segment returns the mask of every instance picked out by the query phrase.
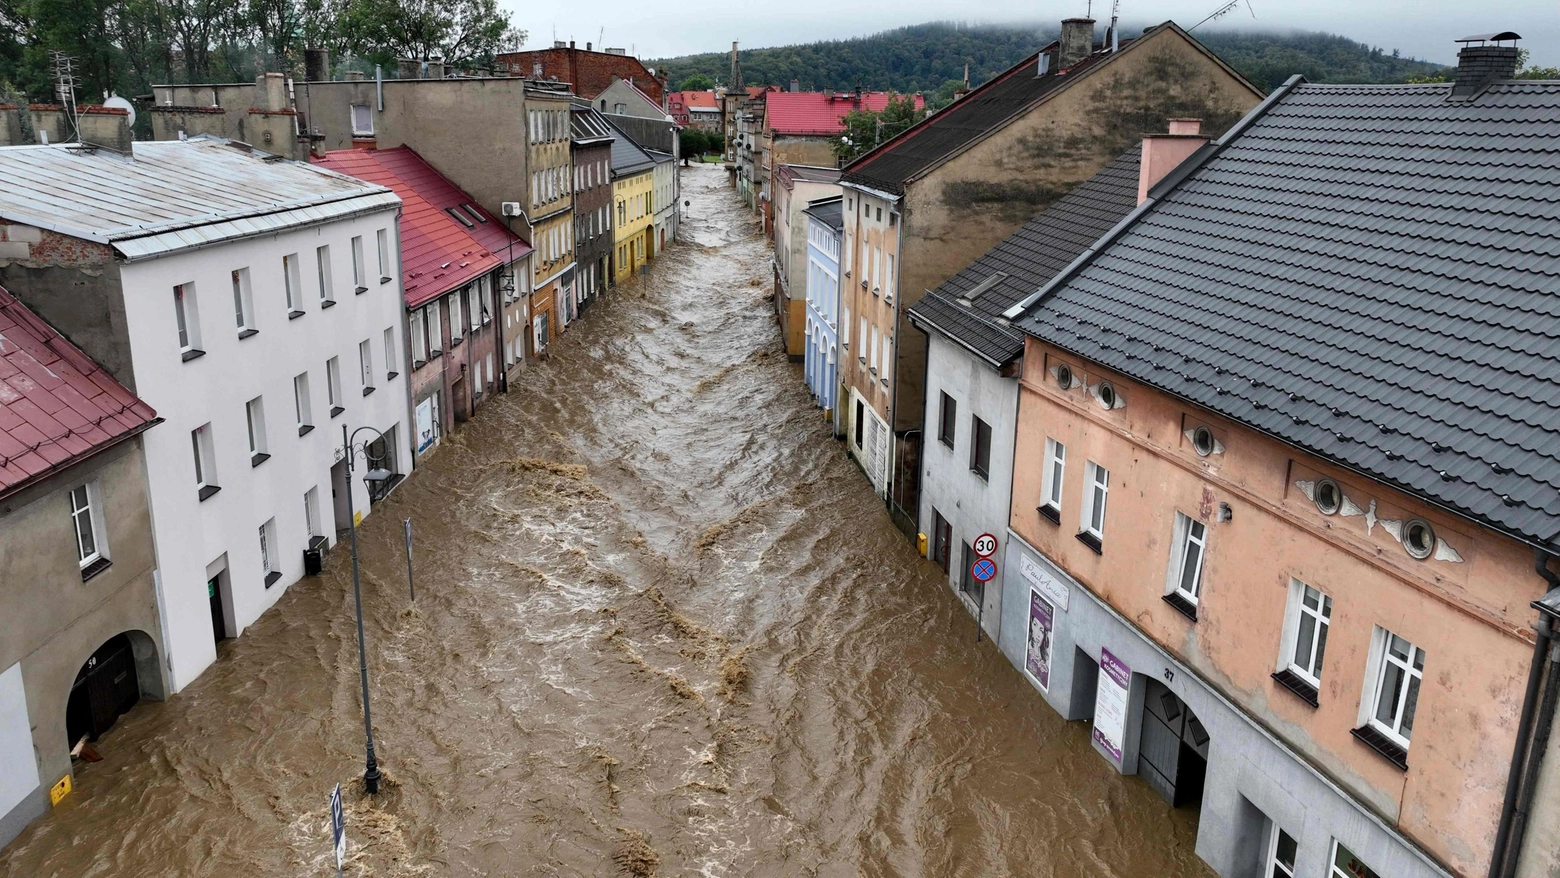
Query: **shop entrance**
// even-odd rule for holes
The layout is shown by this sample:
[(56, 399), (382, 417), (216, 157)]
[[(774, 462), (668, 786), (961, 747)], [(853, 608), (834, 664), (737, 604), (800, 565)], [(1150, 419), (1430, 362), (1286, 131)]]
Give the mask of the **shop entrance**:
[(1174, 807), (1200, 806), (1207, 766), (1209, 735), (1200, 721), (1177, 696), (1157, 680), (1149, 679), (1146, 687), (1139, 748), (1139, 775)]

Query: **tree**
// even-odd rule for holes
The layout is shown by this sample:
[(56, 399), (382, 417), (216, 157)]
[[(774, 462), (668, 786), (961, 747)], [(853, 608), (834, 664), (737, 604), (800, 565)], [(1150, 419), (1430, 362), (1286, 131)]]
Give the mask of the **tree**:
[(706, 133), (702, 130), (697, 128), (686, 128), (681, 132), (679, 141), (680, 151), (680, 156), (685, 162), (690, 159), (697, 160), (708, 150), (708, 141)]
[(496, 0), (346, 0), (338, 30), (347, 50), (385, 63), (399, 57), (425, 60), (440, 58), (447, 63), (460, 66), (489, 64), (497, 53), (518, 49), (524, 42), (526, 34), (512, 25), (509, 13), (499, 9)]
[(917, 110), (914, 98), (907, 96), (894, 96), (889, 99), (882, 111), (854, 110), (843, 116), (845, 131), (830, 141), (831, 149), (843, 162), (849, 162), (904, 132), (923, 117), (922, 111)]
[(714, 83), (709, 76), (699, 73), (689, 76), (682, 80), (679, 90), (684, 91), (704, 91), (714, 89)]

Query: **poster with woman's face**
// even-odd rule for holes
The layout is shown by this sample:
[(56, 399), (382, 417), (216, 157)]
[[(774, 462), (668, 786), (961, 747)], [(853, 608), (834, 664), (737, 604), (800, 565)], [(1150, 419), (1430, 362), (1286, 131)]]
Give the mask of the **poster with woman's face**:
[(1025, 669), (1037, 680), (1042, 689), (1048, 690), (1051, 658), (1054, 609), (1037, 591), (1032, 590), (1031, 595)]

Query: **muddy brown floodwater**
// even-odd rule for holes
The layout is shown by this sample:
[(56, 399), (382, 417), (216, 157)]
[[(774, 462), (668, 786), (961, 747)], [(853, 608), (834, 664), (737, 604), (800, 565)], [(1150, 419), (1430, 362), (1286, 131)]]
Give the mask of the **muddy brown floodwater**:
[[(976, 644), (974, 623), (898, 530), (835, 439), (781, 350), (768, 298), (767, 249), (716, 168), (683, 171), (688, 208), (681, 243), (655, 262), (652, 273), (605, 295), (513, 392), (488, 405), (367, 519), (361, 534), (376, 740), (388, 780), (378, 801), (349, 786), (362, 774), (362, 731), (347, 545), (333, 551), (324, 576), (299, 582), (179, 696), (131, 712), (101, 741), (102, 763), (76, 766), (76, 792), (0, 853), (0, 871), (13, 876), (323, 876), (332, 874), (326, 796), (337, 781), (348, 789), (349, 875), (406, 876), (1208, 876), (1193, 852), (1195, 824), (1136, 779), (1120, 777), (1090, 749), (1085, 725), (1063, 723), (987, 640)], [(399, 521), (415, 518), (417, 602), (407, 603)]]

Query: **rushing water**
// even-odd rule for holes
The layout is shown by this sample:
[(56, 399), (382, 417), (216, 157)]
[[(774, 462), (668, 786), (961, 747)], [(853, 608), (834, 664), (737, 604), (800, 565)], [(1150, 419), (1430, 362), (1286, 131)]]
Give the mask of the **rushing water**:
[[(326, 795), (337, 781), (348, 790), (349, 875), (1068, 876), (1207, 876), (1192, 850), (1196, 826), (1134, 778), (1121, 778), (1089, 748), (1085, 725), (1063, 723), (994, 648), (883, 511), (781, 351), (770, 305), (766, 246), (715, 168), (686, 169), (684, 239), (645, 276), (605, 295), (511, 394), (491, 402), (366, 520), (361, 536), (376, 739), (388, 781), (377, 801), (361, 797), (362, 734), (348, 546), (333, 551), (324, 576), (298, 583), (181, 695), (135, 709), (99, 742), (104, 761), (76, 767), (76, 792), (0, 853), (0, 871), (12, 876), (331, 875)], [(417, 601), (408, 603), (399, 521), (415, 519)]]

